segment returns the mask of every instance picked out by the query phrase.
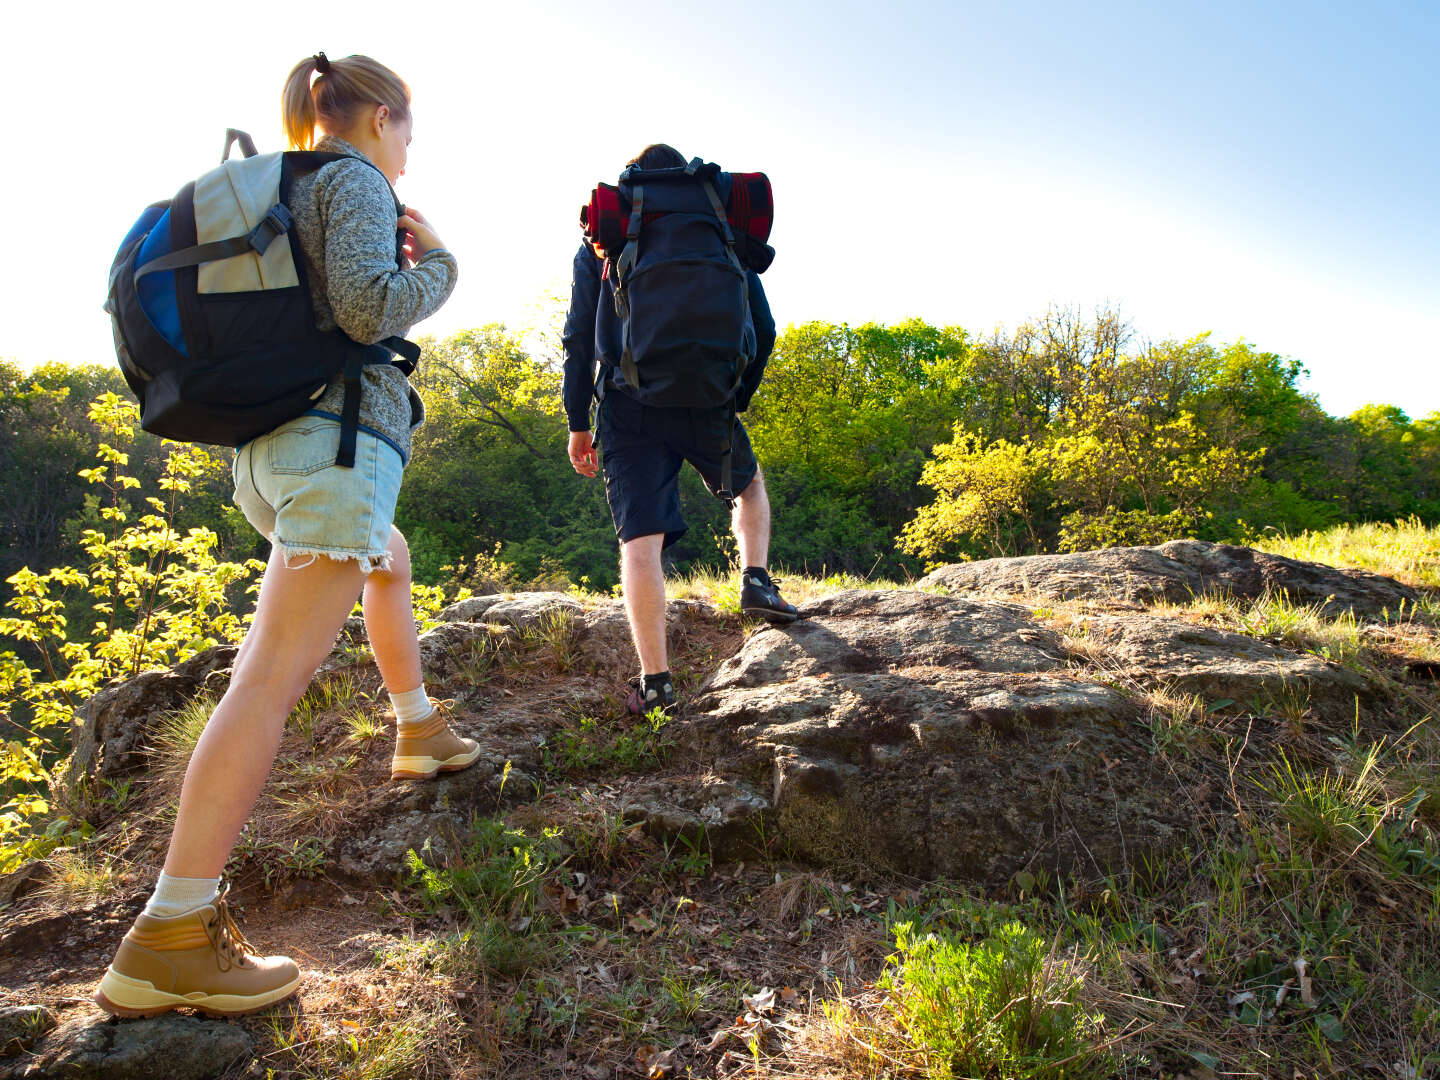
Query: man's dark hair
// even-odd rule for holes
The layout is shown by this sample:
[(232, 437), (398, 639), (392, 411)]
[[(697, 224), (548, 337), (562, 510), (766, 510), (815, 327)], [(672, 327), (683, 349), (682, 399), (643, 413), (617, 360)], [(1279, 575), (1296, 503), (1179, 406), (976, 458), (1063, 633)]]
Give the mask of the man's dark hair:
[(646, 170), (682, 167), (686, 165), (686, 159), (672, 146), (662, 143), (656, 143), (646, 147), (627, 163), (627, 167), (636, 166)]

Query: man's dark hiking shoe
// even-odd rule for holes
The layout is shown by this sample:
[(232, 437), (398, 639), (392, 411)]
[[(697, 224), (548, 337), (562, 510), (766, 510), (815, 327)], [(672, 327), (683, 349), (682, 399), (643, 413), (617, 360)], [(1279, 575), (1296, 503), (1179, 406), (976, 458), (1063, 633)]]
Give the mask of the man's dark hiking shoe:
[(630, 680), (626, 701), (627, 712), (632, 715), (641, 716), (657, 708), (667, 713), (673, 712), (678, 704), (672, 680), (667, 672), (656, 676), (642, 676)]
[(799, 616), (799, 611), (780, 596), (779, 582), (772, 580), (766, 570), (756, 567), (747, 567), (742, 573), (742, 587), (740, 601), (742, 614), (759, 616), (775, 624), (783, 624), (795, 621)]

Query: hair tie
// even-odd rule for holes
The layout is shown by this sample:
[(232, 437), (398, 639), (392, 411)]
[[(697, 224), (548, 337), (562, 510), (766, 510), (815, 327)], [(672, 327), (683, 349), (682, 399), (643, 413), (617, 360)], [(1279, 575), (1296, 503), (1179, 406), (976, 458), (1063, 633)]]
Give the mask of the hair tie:
[(321, 51), (314, 55), (315, 67), (318, 74), (323, 75), (328, 74), (331, 68), (331, 64), (324, 52)]

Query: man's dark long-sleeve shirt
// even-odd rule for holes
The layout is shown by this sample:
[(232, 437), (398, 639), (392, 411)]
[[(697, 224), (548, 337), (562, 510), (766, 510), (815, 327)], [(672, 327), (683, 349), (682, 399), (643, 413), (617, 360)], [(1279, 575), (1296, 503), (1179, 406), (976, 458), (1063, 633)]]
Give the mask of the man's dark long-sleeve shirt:
[[(604, 351), (613, 357), (621, 354), (619, 319), (596, 320), (599, 304), (613, 305), (613, 289), (608, 281), (601, 282), (601, 262), (583, 241), (574, 258), (571, 301), (562, 337), (564, 353), (563, 403), (570, 431), (590, 430), (590, 409), (596, 377), (597, 332), (609, 335)], [(756, 341), (755, 357), (745, 370), (736, 397), (737, 409), (745, 411), (762, 378), (776, 337), (775, 323), (758, 274), (747, 272), (750, 306)], [(611, 388), (625, 392), (623, 378), (616, 369), (607, 369), (605, 376), (612, 379)]]

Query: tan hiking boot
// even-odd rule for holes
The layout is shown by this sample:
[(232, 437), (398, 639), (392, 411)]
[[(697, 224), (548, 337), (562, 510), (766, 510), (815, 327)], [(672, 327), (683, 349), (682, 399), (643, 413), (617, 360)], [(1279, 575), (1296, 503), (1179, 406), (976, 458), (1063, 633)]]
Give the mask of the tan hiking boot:
[(105, 1012), (124, 1017), (149, 1017), (180, 1007), (221, 1015), (236, 1015), (258, 1011), (293, 994), (302, 979), (296, 963), (284, 956), (258, 956), (233, 921), (223, 889), (210, 904), (182, 915), (163, 918), (140, 913), (92, 997)]
[(480, 753), (479, 744), (474, 740), (457, 736), (449, 726), (451, 702), (430, 699), (434, 710), (430, 716), (413, 724), (397, 725), (399, 730), (392, 762), (391, 779), (429, 779), (441, 772), (459, 771), (474, 763)]

